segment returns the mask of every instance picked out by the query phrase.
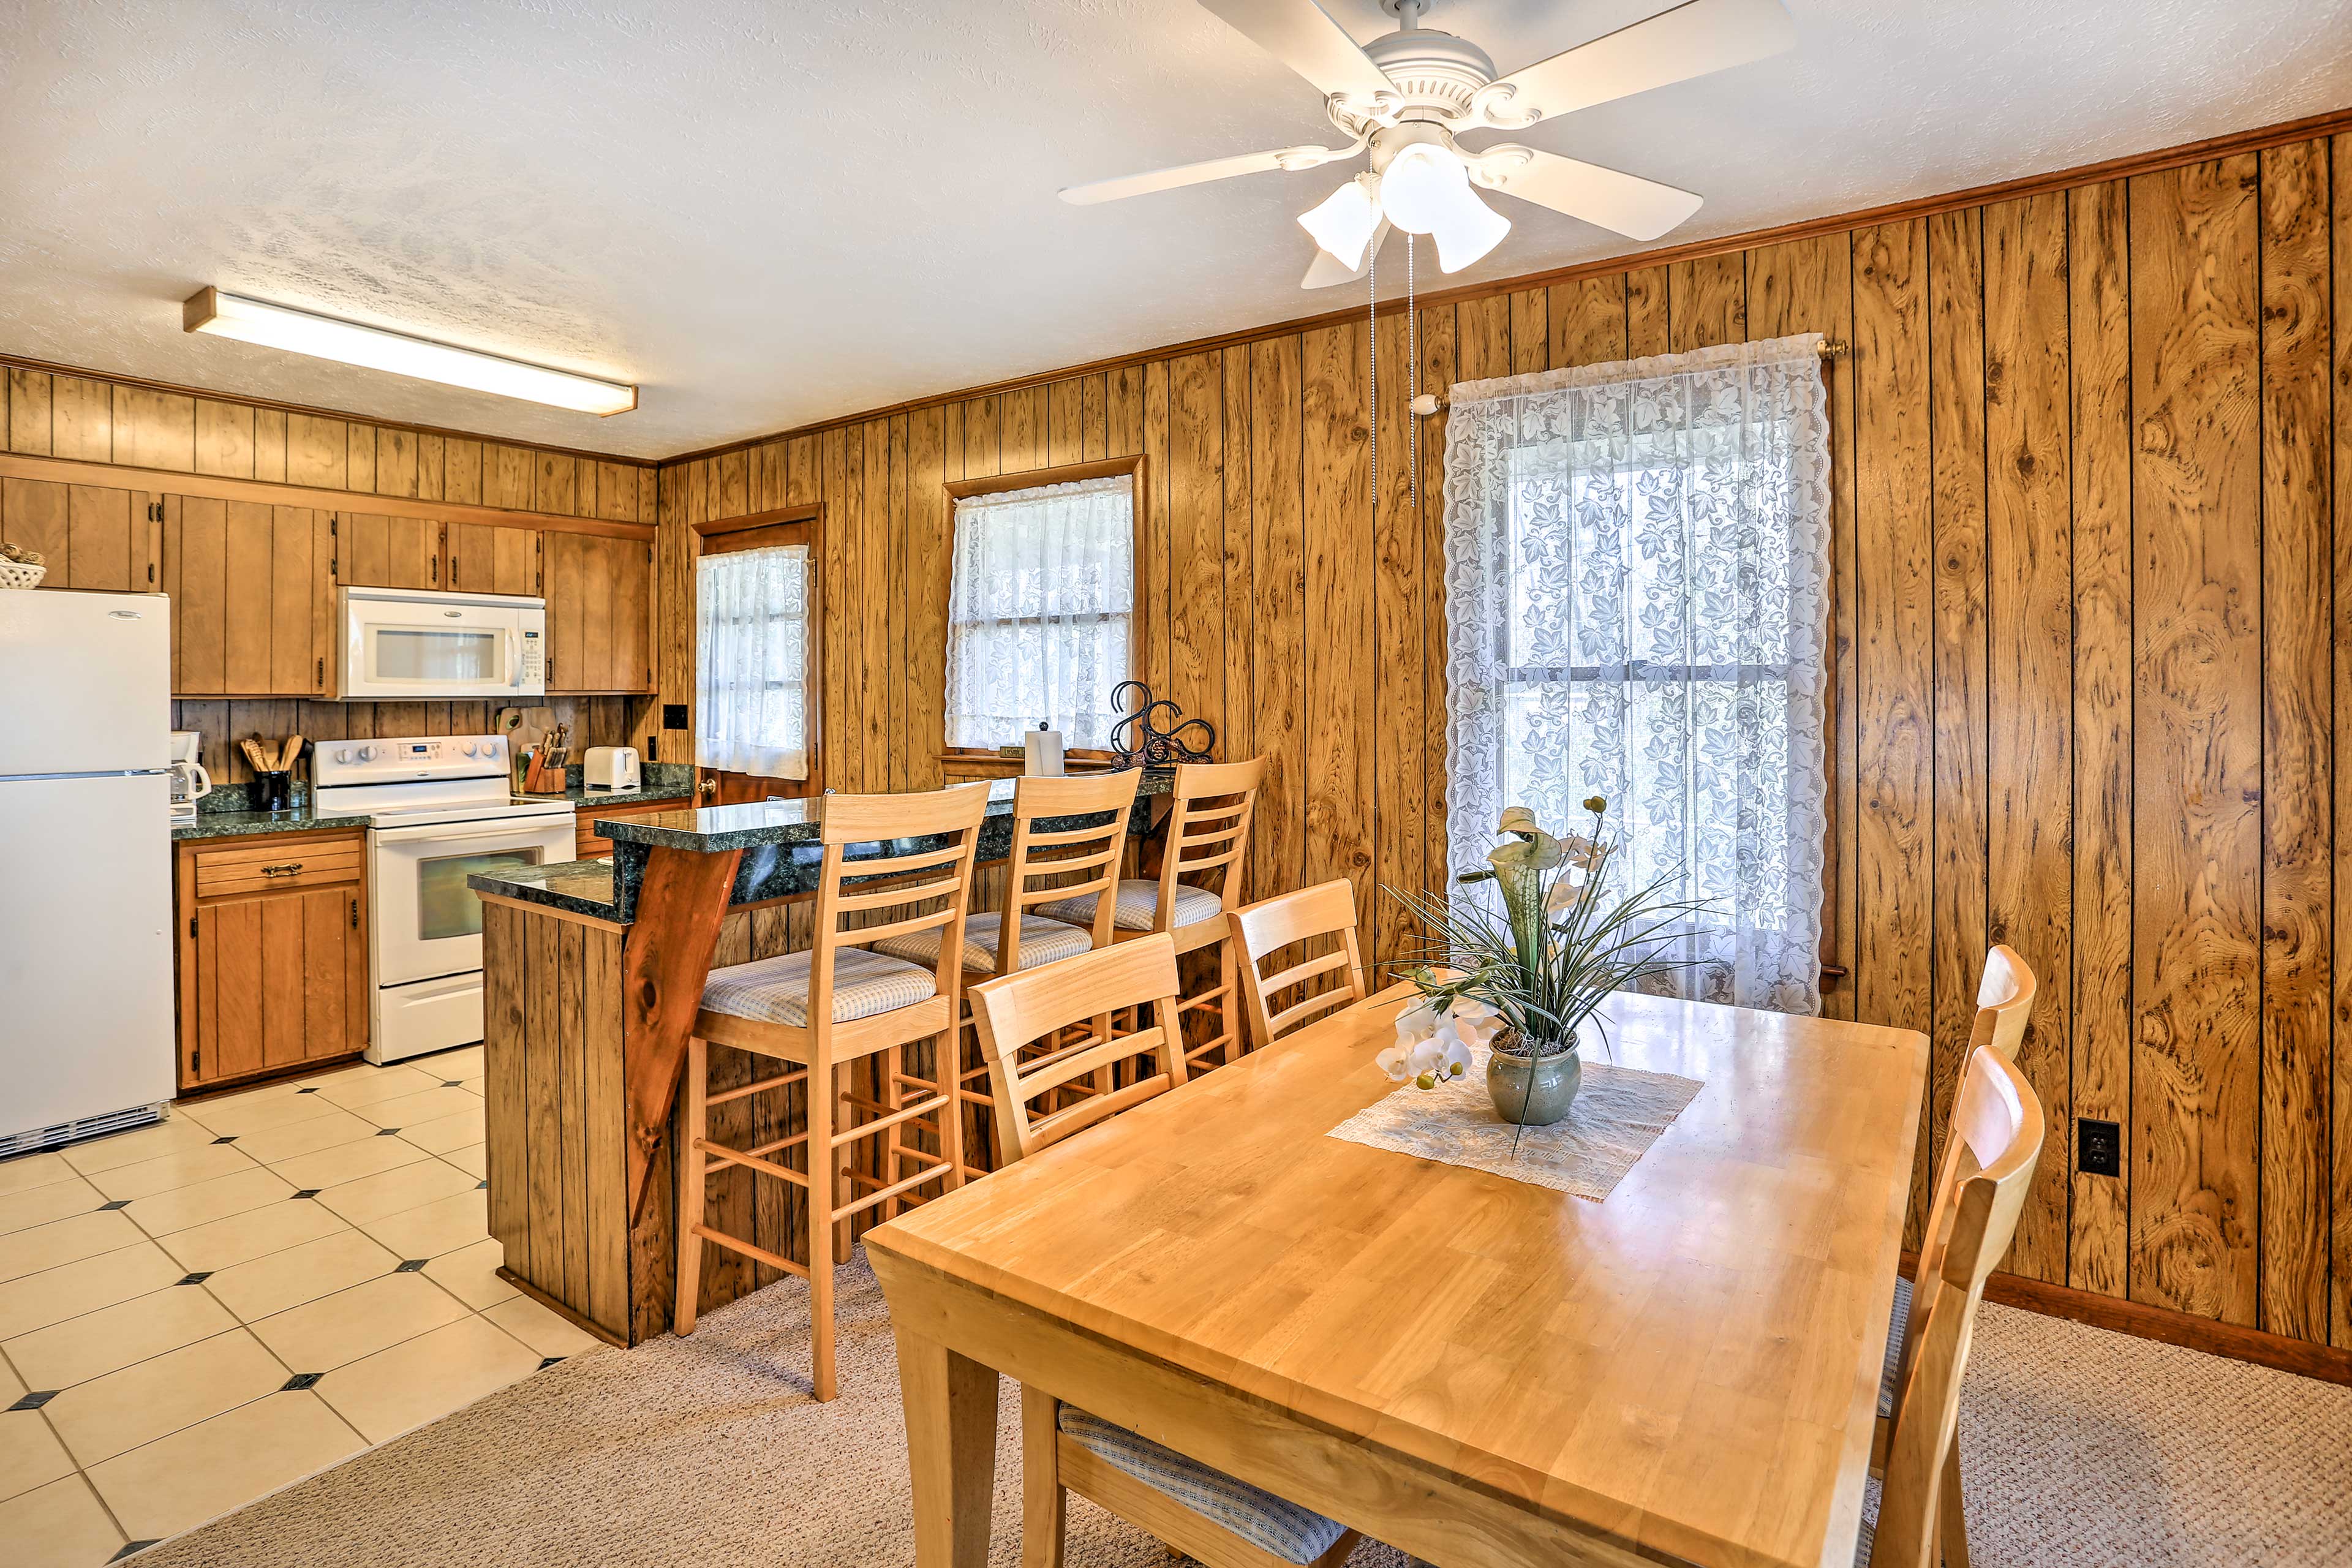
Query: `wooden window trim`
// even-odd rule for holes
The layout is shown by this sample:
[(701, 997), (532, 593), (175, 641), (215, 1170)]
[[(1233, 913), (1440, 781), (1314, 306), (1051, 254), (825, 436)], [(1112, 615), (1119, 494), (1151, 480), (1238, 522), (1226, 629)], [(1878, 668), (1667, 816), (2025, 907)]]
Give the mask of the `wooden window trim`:
[[(949, 481), (943, 486), (948, 500), (950, 568), (940, 593), (940, 627), (948, 626), (953, 584), (954, 505), (961, 500), (1094, 479), (1124, 477), (1130, 480), (1132, 547), (1136, 574), (1130, 625), (1129, 679), (1150, 684), (1142, 572), (1148, 530), (1149, 494), (1146, 457), (1138, 455)], [(942, 687), (941, 722), (937, 755), (943, 763), (967, 764), (976, 761), (1011, 762), (994, 748), (949, 746), (944, 732), (946, 711)], [(1071, 750), (1066, 754), (1074, 761), (1098, 763), (1115, 760), (1116, 752), (1090, 748)]]
[[(810, 574), (807, 702), (808, 794), (822, 794), (825, 773), (825, 635), (828, 582), (824, 570), (824, 506), (820, 501), (691, 524), (697, 561), (706, 555), (781, 545), (805, 545)], [(698, 621), (698, 598), (689, 592), (689, 610)]]

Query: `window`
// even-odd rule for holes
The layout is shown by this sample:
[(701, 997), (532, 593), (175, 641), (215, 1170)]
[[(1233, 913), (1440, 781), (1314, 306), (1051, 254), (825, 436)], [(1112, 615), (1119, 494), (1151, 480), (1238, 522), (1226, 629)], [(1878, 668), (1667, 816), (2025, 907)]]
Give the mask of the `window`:
[(1020, 745), (1023, 732), (1044, 724), (1059, 731), (1071, 750), (1108, 750), (1119, 715), (1111, 702), (1114, 689), (1138, 672), (1134, 647), (1136, 460), (1126, 459), (1118, 473), (981, 494), (957, 486), (946, 658), (945, 740), (949, 747), (987, 749)]
[(705, 553), (697, 563), (698, 640), (697, 647), (696, 763), (704, 767), (781, 779), (805, 780), (809, 772), (810, 551), (804, 543)]
[(1446, 524), (1453, 789), (1448, 826), (1461, 861), (1484, 852), (1503, 806), (1527, 805), (1549, 828), (1588, 828), (1578, 803), (1594, 794), (1610, 801), (1607, 831), (1623, 839), (1612, 870), (1630, 889), (1667, 878), (1670, 898), (1706, 901), (1709, 911), (1689, 929), (1687, 994), (1793, 1012), (1818, 1011), (1822, 847), (1826, 831), (1824, 660), (1827, 629), (1827, 426), (1814, 337), (1801, 337), (1626, 364), (1582, 367), (1457, 387), (1449, 434)]

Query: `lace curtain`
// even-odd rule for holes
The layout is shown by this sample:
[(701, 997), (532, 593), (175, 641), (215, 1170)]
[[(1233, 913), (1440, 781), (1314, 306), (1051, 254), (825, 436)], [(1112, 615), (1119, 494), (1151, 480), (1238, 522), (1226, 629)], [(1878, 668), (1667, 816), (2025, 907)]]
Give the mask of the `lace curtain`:
[(1063, 733), (1065, 747), (1107, 749), (1120, 714), (1112, 706), (1111, 691), (1129, 677), (1135, 575), (1132, 485), (1121, 476), (959, 500), (956, 505), (946, 662), (946, 740), (952, 746), (990, 748), (1021, 744), (1023, 731), (1045, 723)]
[[(1444, 496), (1452, 778), (1448, 838), (1459, 866), (1477, 865), (1505, 805), (1528, 805), (1548, 827), (1590, 830), (1579, 802), (1598, 793), (1624, 847), (1610, 871), (1622, 890), (1668, 877), (1667, 897), (1709, 902), (1682, 938), (1684, 995), (1795, 1013), (1818, 1013), (1823, 838), (1829, 479), (1826, 405), (1813, 335), (1454, 385), (1451, 396)], [(1492, 896), (1479, 884), (1454, 895)]]
[(697, 563), (698, 668), (696, 760), (700, 765), (773, 778), (802, 780), (807, 777), (810, 565), (806, 545), (791, 545), (703, 555)]

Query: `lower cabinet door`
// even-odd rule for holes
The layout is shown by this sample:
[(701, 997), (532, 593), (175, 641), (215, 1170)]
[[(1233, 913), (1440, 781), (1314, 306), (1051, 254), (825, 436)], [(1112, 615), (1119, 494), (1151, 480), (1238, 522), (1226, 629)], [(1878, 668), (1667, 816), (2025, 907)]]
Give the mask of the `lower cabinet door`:
[(197, 1030), (192, 1077), (198, 1083), (228, 1079), (352, 1052), (364, 1046), (368, 1027), (366, 950), (360, 886), (355, 884), (215, 900), (196, 910), (194, 952)]

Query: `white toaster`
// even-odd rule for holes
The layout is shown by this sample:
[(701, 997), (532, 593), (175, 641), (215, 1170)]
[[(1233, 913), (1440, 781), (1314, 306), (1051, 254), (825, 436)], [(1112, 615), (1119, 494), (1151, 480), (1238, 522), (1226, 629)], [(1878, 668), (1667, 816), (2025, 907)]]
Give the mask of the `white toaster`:
[(586, 749), (583, 761), (583, 783), (587, 789), (634, 790), (641, 786), (639, 752), (633, 747), (593, 746)]

